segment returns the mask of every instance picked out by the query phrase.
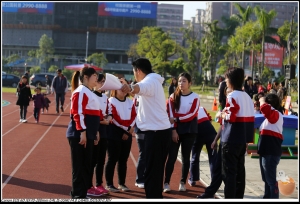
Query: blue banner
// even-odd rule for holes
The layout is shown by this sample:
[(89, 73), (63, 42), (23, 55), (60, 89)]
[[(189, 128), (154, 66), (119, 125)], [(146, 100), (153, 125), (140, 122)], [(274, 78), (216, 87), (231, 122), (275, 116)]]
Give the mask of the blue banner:
[(146, 3), (140, 2), (99, 2), (98, 5), (98, 16), (111, 16), (128, 17), (143, 18), (147, 18), (156, 19), (157, 17), (157, 2)]
[(53, 12), (53, 3), (49, 2), (2, 2), (2, 12), (10, 12), (29, 13), (35, 13), (52, 14)]

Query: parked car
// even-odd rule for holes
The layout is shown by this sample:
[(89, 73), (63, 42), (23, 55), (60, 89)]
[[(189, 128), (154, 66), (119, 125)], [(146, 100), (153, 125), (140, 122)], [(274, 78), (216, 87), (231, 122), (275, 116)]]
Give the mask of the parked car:
[(40, 74), (33, 74), (30, 78), (30, 85), (36, 86), (37, 87), (40, 83), (40, 86), (45, 87), (46, 87), (46, 80), (45, 75), (47, 75), (51, 82), (52, 84), (52, 81), (55, 76), (56, 75), (50, 74), (46, 74), (48, 73), (43, 74), (39, 73)]
[(2, 74), (2, 86), (6, 87), (9, 86), (7, 87), (12, 87), (16, 88), (18, 84), (20, 81), (20, 77), (16, 76), (17, 75), (7, 74)]

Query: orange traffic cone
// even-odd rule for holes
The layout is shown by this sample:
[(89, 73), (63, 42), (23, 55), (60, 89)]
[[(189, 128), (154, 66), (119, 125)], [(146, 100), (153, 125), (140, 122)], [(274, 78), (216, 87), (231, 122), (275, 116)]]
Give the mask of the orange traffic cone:
[(288, 109), (285, 109), (284, 115), (288, 115)]
[(218, 110), (216, 98), (215, 96), (213, 103), (212, 109), (213, 111), (217, 111)]

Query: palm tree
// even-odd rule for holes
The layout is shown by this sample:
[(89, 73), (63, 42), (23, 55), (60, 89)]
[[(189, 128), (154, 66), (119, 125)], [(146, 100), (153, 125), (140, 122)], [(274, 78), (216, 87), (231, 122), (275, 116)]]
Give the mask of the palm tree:
[[(262, 33), (262, 52), (261, 54), (262, 68), (264, 67), (265, 47), (264, 49), (265, 37), (269, 28), (270, 30), (270, 26), (273, 19), (277, 16), (277, 12), (274, 9), (270, 10), (267, 14), (266, 10), (258, 6), (257, 5), (254, 9), (255, 14), (257, 18), (257, 20), (259, 24), (260, 29)], [(260, 70), (260, 77), (261, 75), (261, 71), (263, 70)], [(275, 27), (274, 30), (275, 32)]]
[[(238, 3), (233, 3), (233, 4), (239, 12), (239, 14), (233, 14), (230, 18), (238, 22), (243, 26), (249, 21), (250, 17), (253, 12), (252, 7), (251, 7), (248, 5), (246, 9), (243, 7)], [(245, 52), (243, 49), (242, 56), (242, 67), (244, 70), (245, 58)], [(244, 44), (243, 42), (243, 47), (245, 47)]]

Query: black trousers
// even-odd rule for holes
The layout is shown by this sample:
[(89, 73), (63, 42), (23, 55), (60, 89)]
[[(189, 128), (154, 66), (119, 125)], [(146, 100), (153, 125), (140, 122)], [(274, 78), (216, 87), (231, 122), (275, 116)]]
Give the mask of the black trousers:
[(224, 190), (225, 199), (226, 198), (233, 199), (231, 198), (243, 199), (244, 195), (245, 187), (245, 158), (246, 144), (238, 144), (226, 143), (222, 143), (222, 177), (225, 185)]
[(24, 119), (25, 120), (26, 119), (27, 109), (28, 106), (22, 105), (20, 105), (20, 119)]
[(96, 182), (96, 186), (98, 186), (102, 185), (103, 181), (103, 176), (105, 160), (106, 156), (107, 144), (107, 138), (101, 138), (98, 144), (94, 146), (93, 151), (93, 155), (91, 173), (91, 177), (90, 182), (91, 180), (90, 187), (94, 186), (93, 185), (93, 176), (95, 172)]
[(145, 188), (146, 198), (154, 198), (158, 199), (163, 198), (162, 191), (163, 193), (163, 185), (164, 169), (167, 156), (169, 151), (169, 147), (171, 142), (172, 132), (171, 128), (169, 129), (154, 131), (145, 131), (145, 140), (144, 138), (145, 144), (145, 171), (144, 175), (145, 181), (145, 185), (144, 183)]
[(34, 117), (36, 121), (39, 121), (40, 115), (40, 108), (34, 108)]
[(63, 107), (65, 99), (65, 93), (55, 93), (56, 107), (56, 111), (59, 112), (59, 100), (61, 104), (60, 103), (60, 107)]
[(171, 141), (171, 145), (170, 145), (168, 157), (166, 165), (165, 174), (165, 179), (164, 183), (170, 183), (171, 176), (173, 172), (175, 163), (177, 159), (178, 151), (181, 144), (181, 155), (182, 163), (181, 182), (186, 183), (186, 180), (189, 172), (190, 164), (190, 156), (192, 148), (193, 145), (196, 137), (196, 134), (192, 133), (189, 133), (185, 134), (179, 135), (179, 139), (178, 143)]
[[(222, 183), (222, 158), (221, 154), (222, 150), (222, 145), (220, 142), (219, 147), (217, 154), (217, 157), (214, 165), (212, 169), (211, 176), (211, 182), (209, 186), (205, 189), (205, 194), (213, 196), (218, 190), (220, 187)], [(216, 155), (216, 152), (215, 153)]]
[(72, 199), (81, 198), (86, 198), (87, 192), (87, 190), (91, 187), (89, 186), (90, 182), (90, 169), (92, 165), (92, 157), (94, 142), (93, 140), (87, 139), (86, 148), (84, 148), (84, 145), (80, 145), (79, 142), (80, 142), (80, 138), (68, 138), (69, 143), (71, 152), (72, 175), (72, 189), (70, 193)]
[(125, 184), (125, 182), (127, 171), (127, 161), (130, 153), (132, 142), (132, 137), (129, 136), (127, 140), (118, 140), (108, 139), (107, 146), (108, 159), (105, 166), (105, 176), (107, 184), (107, 186), (113, 185), (113, 180), (116, 163), (118, 163), (117, 167), (118, 177), (118, 184), (123, 185)]

